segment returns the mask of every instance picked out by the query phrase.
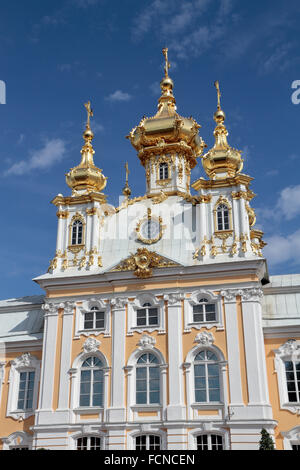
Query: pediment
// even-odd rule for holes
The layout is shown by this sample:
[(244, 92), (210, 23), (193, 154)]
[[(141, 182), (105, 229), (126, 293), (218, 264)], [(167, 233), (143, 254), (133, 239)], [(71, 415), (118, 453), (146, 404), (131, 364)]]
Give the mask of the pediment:
[(182, 266), (182, 265), (172, 260), (146, 248), (138, 248), (136, 253), (130, 254), (130, 256), (120, 262), (108, 271), (110, 272), (133, 271), (134, 275), (140, 278), (147, 278), (152, 276), (152, 268), (162, 268), (178, 266)]

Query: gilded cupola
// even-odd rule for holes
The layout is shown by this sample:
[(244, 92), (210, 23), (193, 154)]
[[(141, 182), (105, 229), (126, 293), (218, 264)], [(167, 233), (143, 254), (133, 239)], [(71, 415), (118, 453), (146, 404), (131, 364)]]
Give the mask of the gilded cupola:
[(216, 179), (229, 177), (233, 177), (240, 173), (243, 167), (243, 161), (240, 151), (230, 146), (227, 141), (228, 132), (224, 124), (225, 118), (225, 114), (220, 105), (220, 97), (221, 95), (218, 81), (216, 81), (215, 86), (217, 90), (217, 100), (218, 98), (217, 110), (214, 114), (214, 119), (217, 125), (214, 131), (215, 143), (213, 147), (202, 157), (202, 163), (205, 171), (210, 179)]
[(170, 64), (168, 60), (168, 50), (166, 47), (163, 51), (165, 59), (164, 76), (160, 83), (161, 91), (161, 95), (158, 101), (158, 110), (154, 117), (144, 117), (138, 125), (132, 130), (128, 136), (134, 148), (138, 151), (138, 155), (143, 166), (151, 156), (161, 154), (174, 153), (183, 154), (188, 158), (191, 168), (194, 168), (197, 163), (196, 158), (201, 155), (205, 145), (198, 133), (200, 126), (192, 117), (186, 118), (179, 115), (176, 111), (176, 102), (173, 93), (173, 89), (174, 85), (173, 81), (169, 76), (169, 72)]
[(74, 191), (100, 192), (105, 188), (107, 179), (102, 173), (102, 170), (95, 166), (93, 156), (95, 152), (92, 145), (92, 141), (94, 136), (90, 126), (90, 119), (93, 115), (93, 110), (92, 112), (90, 101), (84, 105), (87, 111), (87, 121), (85, 129), (83, 133), (83, 138), (85, 142), (80, 152), (82, 156), (80, 164), (69, 171), (66, 175), (66, 181), (69, 187)]

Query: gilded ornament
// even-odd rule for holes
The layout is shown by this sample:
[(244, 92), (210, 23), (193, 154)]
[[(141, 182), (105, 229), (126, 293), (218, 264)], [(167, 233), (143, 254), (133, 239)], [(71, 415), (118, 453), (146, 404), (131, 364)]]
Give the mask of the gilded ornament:
[(174, 266), (178, 265), (177, 264), (159, 255), (154, 252), (150, 251), (145, 248), (139, 248), (135, 254), (131, 254), (131, 256), (122, 262), (111, 271), (134, 271), (134, 275), (139, 278), (147, 278), (152, 276), (152, 269), (157, 267), (160, 268)]

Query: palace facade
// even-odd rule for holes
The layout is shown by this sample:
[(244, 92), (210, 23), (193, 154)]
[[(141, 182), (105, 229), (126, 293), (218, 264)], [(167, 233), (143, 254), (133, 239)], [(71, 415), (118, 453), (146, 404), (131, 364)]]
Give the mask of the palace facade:
[[(266, 261), (262, 253), (263, 233), (255, 227), (255, 213), (251, 205), (254, 194), (250, 188), (252, 178), (242, 172), (243, 163), (240, 151), (229, 146), (224, 112), (221, 107), (219, 83), (215, 83), (218, 101), (215, 114), (214, 146), (204, 154), (205, 144), (199, 134), (200, 127), (194, 119), (183, 117), (177, 113), (166, 48), (165, 69), (157, 111), (154, 117), (145, 118), (127, 135), (145, 169), (146, 191), (144, 196), (131, 198), (127, 166), (123, 201), (118, 208), (107, 203), (105, 191), (107, 179), (94, 163), (91, 103), (86, 103), (87, 117), (80, 163), (66, 174), (66, 181), (72, 192), (68, 195), (58, 194), (53, 200), (58, 220), (56, 249), (47, 273), (35, 278), (45, 295), (0, 301), (0, 449), (5, 450), (44, 449), (61, 450), (258, 450), (262, 428), (270, 432), (277, 450), (300, 449), (300, 275), (269, 276)], [(190, 175), (200, 156), (207, 177), (190, 184)]]

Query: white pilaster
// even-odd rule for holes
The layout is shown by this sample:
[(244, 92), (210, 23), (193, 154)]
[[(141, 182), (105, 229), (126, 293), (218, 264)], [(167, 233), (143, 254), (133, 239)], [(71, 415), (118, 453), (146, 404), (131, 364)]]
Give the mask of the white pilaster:
[(61, 355), (59, 388), (58, 411), (64, 411), (68, 416), (69, 412), (69, 394), (70, 380), (68, 371), (69, 371), (71, 364), (72, 335), (73, 331), (73, 320), (74, 310), (75, 304), (71, 302), (64, 302), (63, 325)]
[(183, 361), (182, 342), (182, 303), (183, 295), (178, 293), (166, 295), (168, 302), (168, 334), (169, 380), (169, 403), (167, 409), (167, 419), (171, 421), (176, 420), (185, 419), (185, 412), (183, 388), (183, 374), (182, 365)]
[(111, 422), (120, 422), (125, 421), (126, 417), (125, 398), (124, 375), (125, 357), (126, 320), (126, 314), (125, 307), (128, 299), (123, 298), (116, 298), (111, 301), (112, 311), (112, 357), (111, 396), (111, 406), (108, 410), (108, 420)]
[(53, 366), (55, 361), (57, 334), (58, 314), (59, 305), (55, 304), (48, 304), (44, 305), (45, 315), (43, 349), (42, 365), (40, 385), (39, 403), (39, 407), (36, 413), (36, 424), (47, 424), (49, 415), (53, 413), (52, 404), (53, 395), (54, 375), (55, 371)]
[(241, 289), (240, 292), (242, 303), (242, 308), (244, 335), (245, 350), (247, 371), (249, 402), (248, 406), (253, 408), (253, 418), (272, 418), (272, 410), (269, 403), (268, 384), (267, 380), (266, 365), (262, 324), (262, 316), (260, 298), (262, 295), (262, 290), (258, 288), (251, 288), (247, 289)]

